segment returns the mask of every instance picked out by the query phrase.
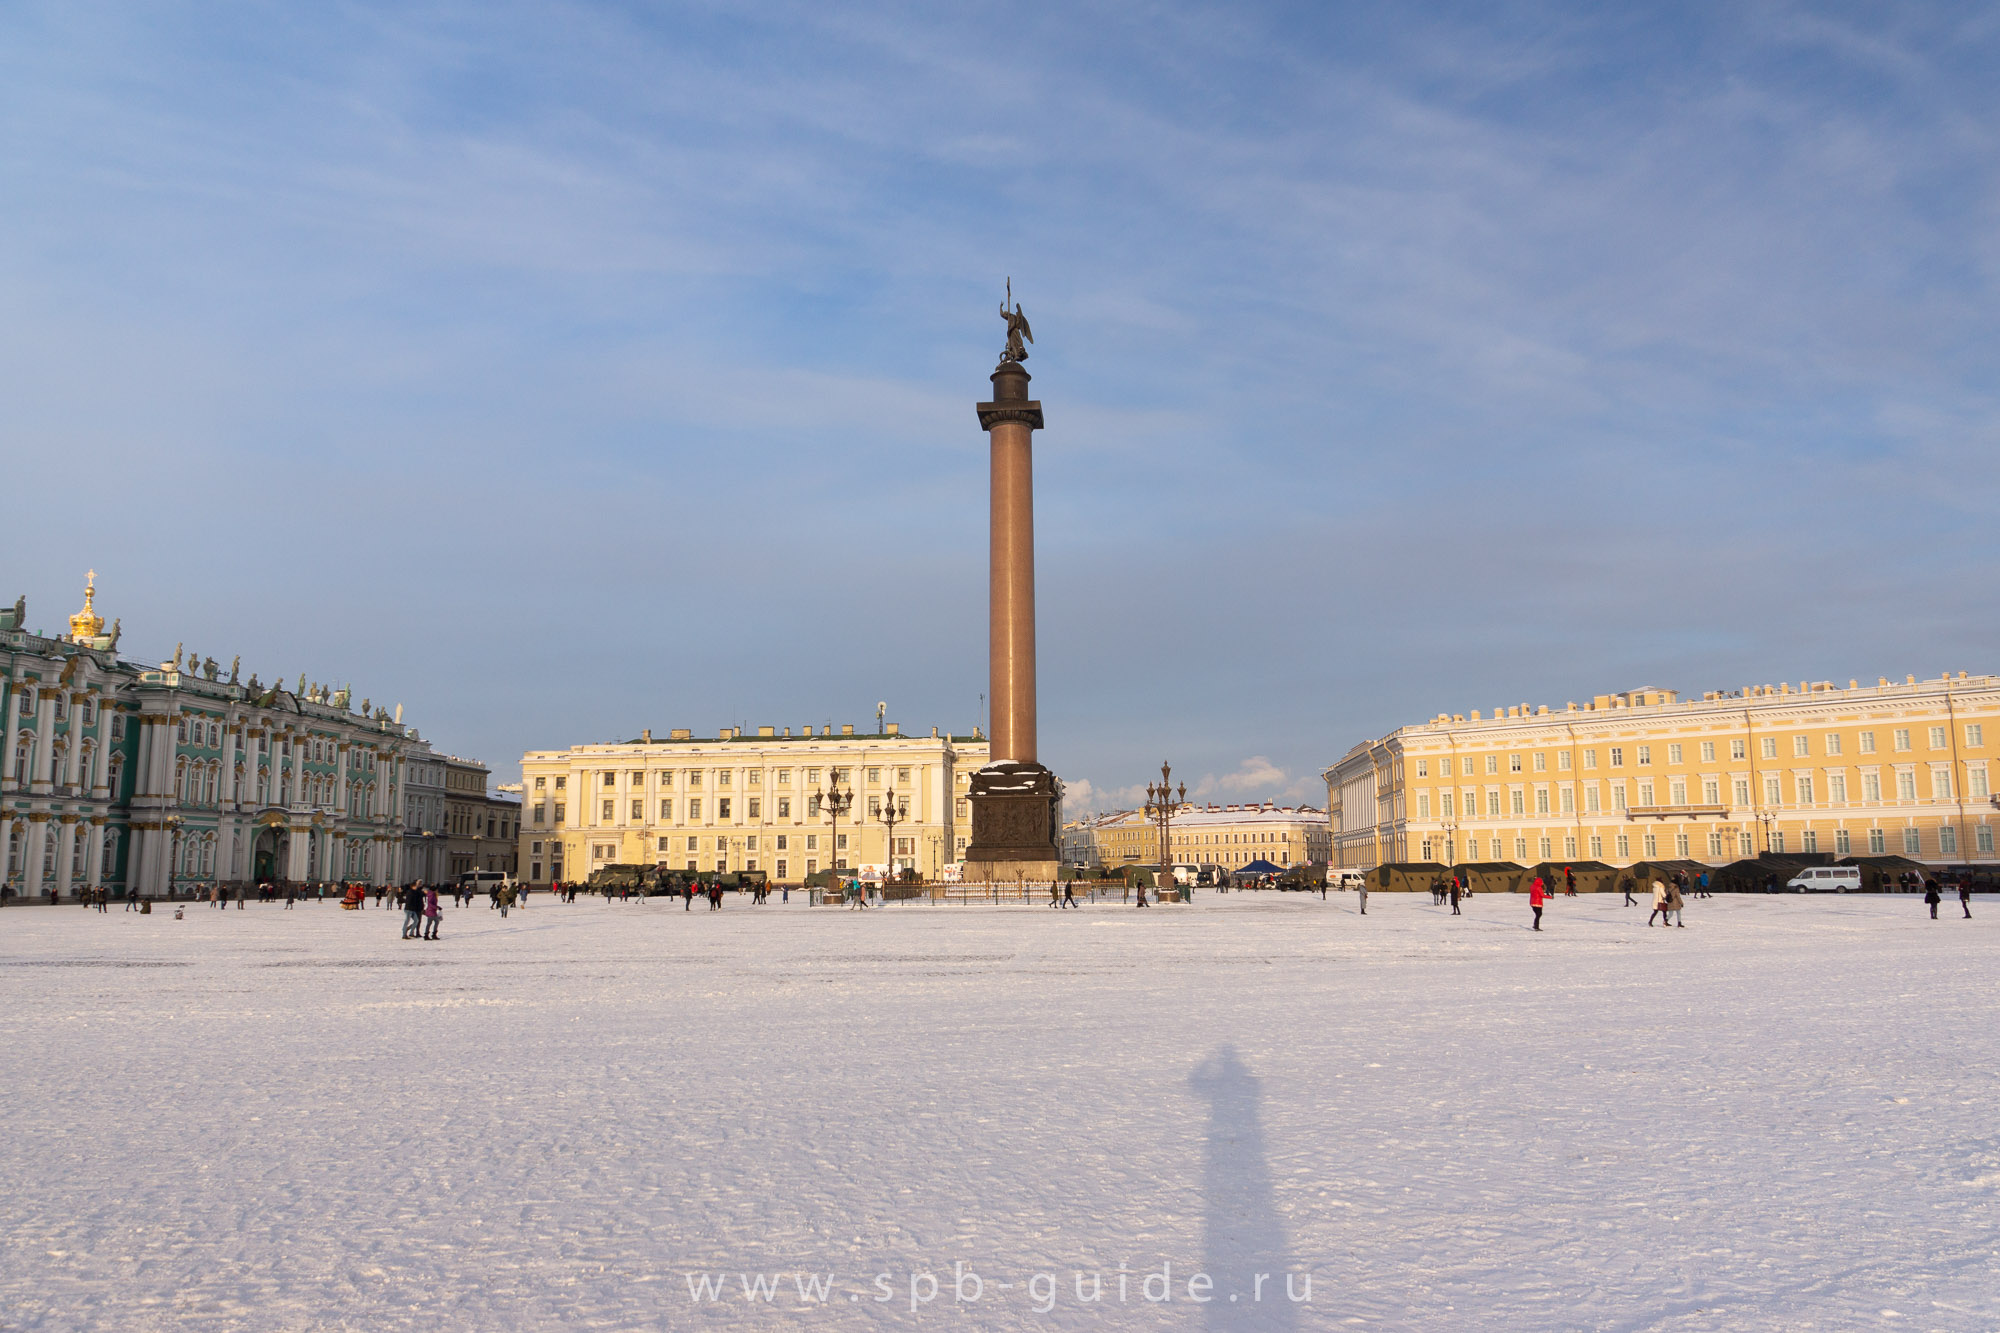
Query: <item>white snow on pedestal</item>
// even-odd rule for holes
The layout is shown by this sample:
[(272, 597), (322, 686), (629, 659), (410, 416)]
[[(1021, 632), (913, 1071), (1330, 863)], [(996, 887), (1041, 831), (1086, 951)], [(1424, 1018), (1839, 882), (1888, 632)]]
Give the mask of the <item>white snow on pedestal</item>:
[[(1971, 923), (1906, 898), (1720, 898), (1689, 903), (1686, 929), (1650, 929), (1614, 896), (1555, 900), (1538, 936), (1521, 897), (1476, 897), (1459, 920), (1421, 896), (1316, 896), (1202, 892), (1190, 908), (893, 906), (861, 913), (730, 901), (716, 914), (667, 902), (447, 910), (441, 943), (401, 942), (398, 913), (313, 906), (140, 915), (15, 907), (0, 914), (0, 1330), (445, 1330), (830, 1327), (1588, 1329), (1992, 1328), (2000, 1314), (2000, 1142), (1999, 905), (1979, 899)], [(827, 1303), (802, 1306), (793, 1274), (834, 1274)], [(955, 1263), (983, 1281), (981, 1300), (952, 1308)], [(1172, 1264), (1173, 1303), (1146, 1304), (1141, 1282)], [(938, 1275), (938, 1298), (911, 1315), (910, 1273)], [(1077, 1272), (1103, 1274), (1103, 1303), (1077, 1302)], [(1054, 1308), (1037, 1315), (1027, 1283), (1054, 1275)], [(1284, 1303), (1285, 1274), (1313, 1279), (1310, 1304)], [(768, 1305), (741, 1292), (763, 1273), (779, 1283)], [(1215, 1301), (1193, 1304), (1185, 1282), (1209, 1274)], [(690, 1298), (698, 1274), (723, 1283), (719, 1300)]]

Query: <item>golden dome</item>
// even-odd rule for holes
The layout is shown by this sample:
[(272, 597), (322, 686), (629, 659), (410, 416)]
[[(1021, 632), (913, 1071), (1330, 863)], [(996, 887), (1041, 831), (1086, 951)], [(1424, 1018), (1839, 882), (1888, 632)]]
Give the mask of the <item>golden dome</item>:
[(94, 612), (94, 569), (88, 572), (84, 608), (69, 618), (70, 638), (74, 641), (83, 643), (101, 634), (104, 623), (103, 618)]

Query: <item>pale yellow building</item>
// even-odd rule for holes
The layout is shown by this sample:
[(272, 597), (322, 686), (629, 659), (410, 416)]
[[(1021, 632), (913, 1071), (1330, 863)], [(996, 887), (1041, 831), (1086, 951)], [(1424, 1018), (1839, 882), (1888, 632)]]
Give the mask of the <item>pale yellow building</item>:
[(1959, 675), (1839, 687), (1828, 681), (1752, 687), (1685, 700), (1669, 690), (1632, 690), (1555, 710), (1524, 705), (1438, 717), (1356, 746), (1326, 772), (1336, 865), (1362, 868), (1393, 861), (1497, 861), (1594, 860), (1620, 865), (1653, 858), (1727, 862), (1765, 852), (1896, 855), (1933, 863), (1993, 861), (1996, 807), (1989, 767), (2000, 759), (2000, 677)]
[[(580, 881), (598, 867), (619, 862), (697, 872), (762, 871), (775, 882), (795, 883), (818, 871), (894, 865), (936, 880), (946, 865), (961, 859), (972, 832), (967, 790), (972, 773), (988, 761), (989, 745), (983, 736), (905, 736), (892, 723), (880, 734), (855, 735), (852, 727), (812, 729), (722, 729), (715, 738), (696, 738), (683, 729), (658, 740), (649, 732), (632, 741), (524, 754), (519, 866), (525, 882)], [(823, 796), (834, 789), (852, 796), (851, 809), (836, 822)], [(884, 815), (896, 813), (893, 833)]]
[[(1261, 859), (1281, 867), (1326, 860), (1330, 843), (1327, 813), (1305, 806), (1287, 807), (1270, 803), (1217, 805), (1188, 803), (1176, 809), (1169, 832), (1173, 863), (1214, 864), (1230, 870)], [(1160, 849), (1160, 826), (1140, 810), (1126, 810), (1065, 823), (1060, 842), (1066, 864), (1114, 869), (1134, 864), (1158, 865)]]

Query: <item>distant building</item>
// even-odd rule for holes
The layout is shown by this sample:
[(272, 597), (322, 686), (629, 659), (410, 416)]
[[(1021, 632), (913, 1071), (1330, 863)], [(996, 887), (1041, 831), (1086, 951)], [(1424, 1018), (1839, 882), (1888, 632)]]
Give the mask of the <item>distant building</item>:
[(1675, 691), (1645, 687), (1554, 710), (1523, 705), (1435, 718), (1359, 745), (1326, 771), (1337, 865), (1360, 868), (1391, 861), (1500, 861), (1595, 860), (1617, 865), (1658, 858), (1727, 862), (1764, 852), (1899, 856), (1946, 864), (1994, 858), (1995, 801), (1989, 770), (1999, 744), (2000, 677), (1959, 675), (1839, 688), (1830, 682), (1756, 686), (1683, 701)]
[[(891, 865), (937, 879), (946, 864), (959, 860), (970, 838), (971, 818), (966, 792), (972, 772), (988, 761), (988, 741), (981, 736), (907, 736), (890, 723), (882, 733), (855, 735), (854, 730), (758, 728), (755, 734), (728, 727), (708, 739), (677, 729), (661, 740), (647, 732), (633, 741), (524, 754), (520, 861), (528, 883), (583, 880), (593, 868), (612, 863), (655, 865), (703, 873), (755, 869), (780, 882), (797, 882), (822, 870)], [(852, 795), (852, 809), (835, 824), (820, 794), (833, 788)], [(899, 816), (892, 833), (882, 816), (891, 808)]]
[(448, 810), (445, 760), (425, 747), (411, 755), (405, 767), (404, 798), (404, 878), (438, 884), (450, 878), (448, 843)]
[(390, 884), (403, 877), (405, 769), (428, 749), (414, 731), (389, 713), (330, 685), (240, 682), (237, 667), (181, 651), (153, 667), (119, 658), (117, 624), (107, 633), (94, 605), (94, 575), (66, 633), (52, 637), (28, 632), (24, 599), (0, 611), (0, 833), (4, 833), (4, 892), (11, 897), (69, 897), (98, 886), (159, 896), (213, 884), (353, 880)]
[[(1178, 808), (1171, 821), (1170, 842), (1174, 863), (1214, 864), (1230, 870), (1261, 859), (1281, 867), (1327, 860), (1330, 842), (1327, 813), (1308, 806), (1289, 807), (1266, 802), (1262, 804), (1186, 804)], [(1158, 865), (1161, 835), (1157, 824), (1141, 810), (1125, 810), (1065, 823), (1059, 843), (1065, 863), (1113, 869), (1132, 864)]]

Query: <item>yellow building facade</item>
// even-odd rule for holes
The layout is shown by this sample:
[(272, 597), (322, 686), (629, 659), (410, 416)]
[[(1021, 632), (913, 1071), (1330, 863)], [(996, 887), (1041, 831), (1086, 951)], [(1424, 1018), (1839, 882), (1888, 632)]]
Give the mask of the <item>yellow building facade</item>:
[[(1330, 843), (1327, 813), (1306, 806), (1292, 807), (1269, 804), (1185, 804), (1176, 811), (1170, 825), (1170, 847), (1174, 863), (1219, 865), (1231, 870), (1261, 859), (1282, 867), (1326, 860)], [(1157, 824), (1141, 810), (1127, 810), (1065, 823), (1060, 843), (1069, 864), (1116, 869), (1129, 864), (1158, 865), (1161, 835)]]
[[(969, 781), (989, 757), (988, 741), (981, 736), (903, 736), (892, 725), (882, 734), (856, 736), (851, 727), (834, 730), (723, 729), (712, 739), (677, 730), (662, 741), (645, 732), (637, 741), (528, 752), (523, 757), (518, 867), (527, 884), (582, 880), (604, 864), (634, 864), (697, 872), (762, 871), (775, 882), (795, 883), (818, 871), (894, 865), (937, 880), (946, 865), (959, 860), (970, 838)], [(851, 796), (851, 807), (836, 820), (823, 795), (834, 789)]]
[(1499, 861), (1594, 860), (1620, 865), (1653, 858), (1727, 862), (1767, 852), (1902, 856), (1939, 865), (1992, 861), (1997, 810), (1991, 769), (2000, 760), (2000, 677), (1961, 674), (1925, 680), (1767, 685), (1682, 700), (1674, 690), (1638, 689), (1555, 710), (1524, 705), (1439, 717), (1356, 746), (1326, 772), (1335, 864), (1359, 869), (1396, 861)]

